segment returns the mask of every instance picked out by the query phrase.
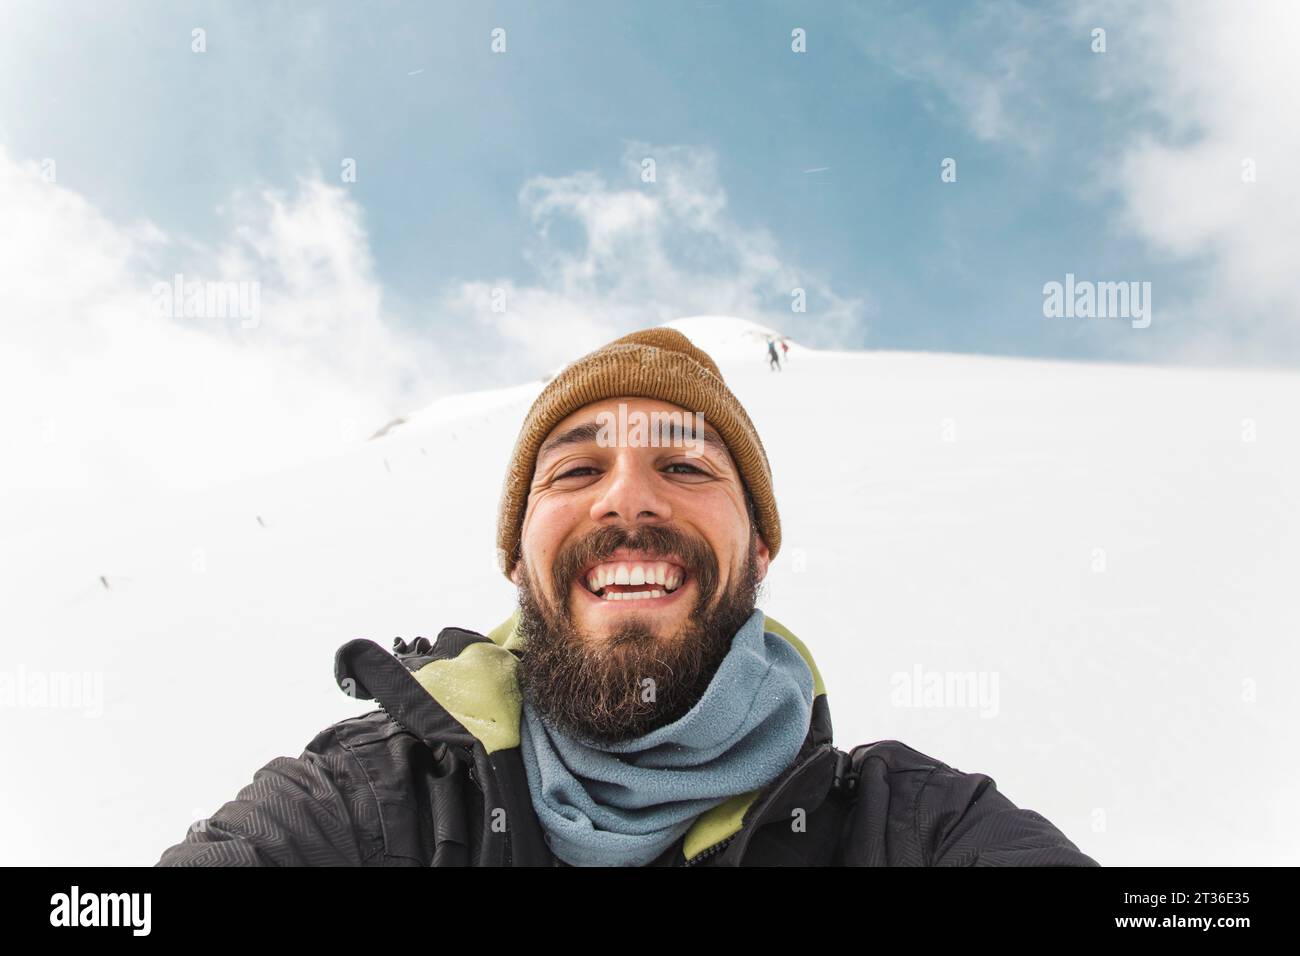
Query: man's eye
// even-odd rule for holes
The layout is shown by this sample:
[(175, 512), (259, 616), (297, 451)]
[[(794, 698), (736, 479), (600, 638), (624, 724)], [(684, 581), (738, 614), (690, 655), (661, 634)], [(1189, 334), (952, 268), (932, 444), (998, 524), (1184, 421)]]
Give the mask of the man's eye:
[(576, 468), (557, 476), (557, 480), (576, 475), (580, 472), (587, 471), (594, 472), (596, 469), (590, 466), (583, 466)]
[(674, 463), (668, 466), (670, 468), (684, 468), (688, 469), (692, 472), (703, 475), (708, 473), (703, 470), (693, 465), (685, 463)]

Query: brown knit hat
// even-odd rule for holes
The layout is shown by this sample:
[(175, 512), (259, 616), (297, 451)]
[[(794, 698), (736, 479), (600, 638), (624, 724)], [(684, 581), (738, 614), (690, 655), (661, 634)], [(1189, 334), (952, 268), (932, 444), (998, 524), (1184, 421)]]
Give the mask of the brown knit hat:
[(774, 558), (780, 546), (780, 522), (772, 487), (771, 472), (763, 445), (744, 408), (728, 388), (716, 363), (683, 334), (668, 327), (655, 327), (628, 334), (571, 363), (550, 381), (534, 402), (523, 423), (507, 473), (499, 511), (497, 541), (499, 563), (508, 578), (520, 557), (521, 532), (538, 451), (551, 430), (572, 412), (594, 402), (617, 397), (641, 397), (661, 400), (704, 415), (704, 421), (722, 436), (756, 507), (759, 531)]

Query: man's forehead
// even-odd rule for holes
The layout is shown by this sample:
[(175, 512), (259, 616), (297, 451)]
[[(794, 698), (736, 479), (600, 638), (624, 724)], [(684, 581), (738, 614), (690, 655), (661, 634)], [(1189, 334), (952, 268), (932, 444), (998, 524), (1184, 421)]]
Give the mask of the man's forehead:
[(731, 456), (725, 440), (703, 420), (703, 415), (666, 402), (625, 398), (594, 403), (573, 412), (551, 430), (539, 448), (538, 462), (548, 455), (568, 446), (599, 441), (613, 430), (617, 437), (620, 427), (636, 427), (635, 422), (641, 420), (645, 441), (658, 447), (689, 442), (701, 442), (712, 447), (730, 462)]

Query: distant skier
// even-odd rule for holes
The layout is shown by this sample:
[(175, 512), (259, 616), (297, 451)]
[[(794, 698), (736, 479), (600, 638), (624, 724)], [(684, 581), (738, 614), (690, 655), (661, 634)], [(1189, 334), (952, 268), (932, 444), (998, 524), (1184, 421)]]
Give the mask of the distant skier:
[(788, 363), (788, 353), (789, 349), (787, 340), (783, 338), (780, 343), (782, 351), (782, 356)]
[(781, 369), (779, 356), (777, 352), (774, 340), (769, 338), (768, 341), (769, 369), (780, 371)]

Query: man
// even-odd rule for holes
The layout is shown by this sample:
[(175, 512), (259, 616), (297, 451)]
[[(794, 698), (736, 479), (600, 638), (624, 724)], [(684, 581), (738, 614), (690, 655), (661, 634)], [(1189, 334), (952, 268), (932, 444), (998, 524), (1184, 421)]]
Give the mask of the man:
[(1012, 804), (986, 775), (961, 772), (893, 740), (862, 744), (846, 752), (834, 746), (825, 685), (809, 650), (792, 632), (754, 606), (757, 589), (780, 546), (781, 531), (768, 460), (755, 428), (711, 358), (673, 329), (655, 328), (627, 335), (571, 364), (545, 386), (524, 420), (506, 478), (497, 527), (503, 570), (518, 589), (518, 611), (487, 635), (446, 627), (435, 641), (399, 642), (394, 656), (368, 640), (348, 643), (335, 656), (339, 686), (381, 708), (326, 728), (297, 759), (276, 758), (237, 797), (163, 853), (159, 865), (1097, 865), (1042, 816)]

